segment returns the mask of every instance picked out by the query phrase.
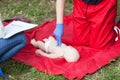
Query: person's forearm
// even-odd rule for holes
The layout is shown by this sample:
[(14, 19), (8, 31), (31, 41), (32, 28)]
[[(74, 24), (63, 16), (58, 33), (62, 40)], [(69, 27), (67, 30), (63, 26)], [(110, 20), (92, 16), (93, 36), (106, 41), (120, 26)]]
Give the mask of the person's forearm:
[(59, 24), (63, 24), (63, 20), (64, 12), (65, 0), (57, 0), (56, 3), (56, 21), (57, 19), (56, 23)]

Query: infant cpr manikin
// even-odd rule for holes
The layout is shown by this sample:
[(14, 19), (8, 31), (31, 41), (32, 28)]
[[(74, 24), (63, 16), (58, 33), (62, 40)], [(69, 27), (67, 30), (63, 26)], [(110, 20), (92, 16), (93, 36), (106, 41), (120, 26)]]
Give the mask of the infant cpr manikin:
[(45, 39), (42, 41), (37, 41), (34, 39), (31, 40), (31, 44), (35, 47), (39, 49), (36, 50), (36, 53), (49, 58), (63, 58), (68, 62), (75, 62), (79, 60), (80, 56), (80, 55), (76, 49), (71, 46), (67, 46), (66, 44), (62, 43), (61, 46), (56, 46), (56, 41), (51, 35), (50, 37)]

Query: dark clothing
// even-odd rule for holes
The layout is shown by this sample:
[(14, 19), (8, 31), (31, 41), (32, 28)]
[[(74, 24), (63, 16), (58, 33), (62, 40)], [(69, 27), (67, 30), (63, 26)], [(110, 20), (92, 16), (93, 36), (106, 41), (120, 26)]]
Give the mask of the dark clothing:
[(90, 4), (96, 4), (100, 2), (102, 0), (83, 0), (85, 3)]

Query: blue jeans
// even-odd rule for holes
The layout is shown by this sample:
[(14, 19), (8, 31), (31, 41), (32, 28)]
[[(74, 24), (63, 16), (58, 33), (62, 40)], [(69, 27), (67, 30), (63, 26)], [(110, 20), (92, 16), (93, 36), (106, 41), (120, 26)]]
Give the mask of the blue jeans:
[(25, 46), (27, 40), (26, 39), (25, 35), (22, 33), (18, 33), (20, 34), (17, 34), (7, 39), (1, 39), (0, 37), (0, 63), (5, 61), (6, 60), (7, 60), (17, 53), (19, 51)]

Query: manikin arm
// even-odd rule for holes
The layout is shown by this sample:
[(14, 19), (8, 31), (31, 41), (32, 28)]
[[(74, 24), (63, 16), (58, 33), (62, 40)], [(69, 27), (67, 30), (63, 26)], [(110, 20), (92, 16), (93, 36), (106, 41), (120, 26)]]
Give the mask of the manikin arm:
[[(49, 39), (44, 39), (44, 42), (40, 41), (37, 41), (34, 39), (31, 40), (31, 44), (37, 48), (38, 48), (36, 51), (36, 53), (49, 58), (60, 58), (64, 55), (60, 54), (62, 53), (61, 50), (62, 49), (58, 49), (61, 47), (56, 47), (55, 42), (56, 42), (54, 38), (53, 37), (49, 37)], [(49, 53), (46, 52), (45, 43), (51, 40), (51, 43), (50, 41), (48, 48), (49, 46), (48, 51)], [(58, 54), (56, 54), (57, 52)], [(51, 45), (51, 46), (50, 47), (50, 45)], [(59, 53), (59, 52), (60, 52), (61, 53)]]
[(45, 46), (44, 42), (40, 41), (35, 41), (37, 40), (33, 39), (32, 38), (31, 43), (33, 46), (42, 50), (45, 51)]
[(38, 50), (37, 48), (36, 53), (49, 58), (62, 58), (61, 54), (58, 54), (54, 53), (56, 54), (52, 53), (47, 53), (39, 49)]

